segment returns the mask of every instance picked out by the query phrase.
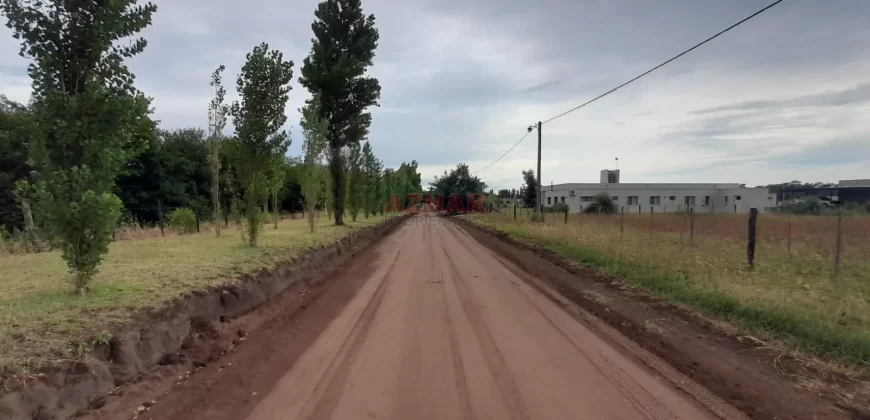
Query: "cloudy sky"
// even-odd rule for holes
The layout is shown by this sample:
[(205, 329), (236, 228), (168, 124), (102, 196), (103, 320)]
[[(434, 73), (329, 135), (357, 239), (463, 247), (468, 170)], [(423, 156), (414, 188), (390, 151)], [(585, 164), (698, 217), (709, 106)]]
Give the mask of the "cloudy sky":
[[(543, 182), (597, 182), (599, 169), (612, 168), (618, 156), (623, 182), (738, 182), (753, 185), (793, 180), (820, 181), (870, 177), (870, 0), (789, 0), (662, 69), (581, 110), (543, 125)], [(363, 0), (364, 10), (375, 14), (381, 37), (372, 73), (382, 83), (381, 107), (374, 109), (370, 139), (376, 152), (391, 167), (416, 158), (426, 181), (462, 161), (475, 170), (487, 165), (523, 136), (529, 124), (552, 117), (614, 87), (766, 5), (771, 0), (521, 0)], [(141, 90), (154, 98), (155, 115), (165, 129), (205, 125), (209, 75), (218, 64), (226, 64), (225, 81), (234, 100), (234, 80), (247, 52), (264, 40), (296, 63), (294, 78), (310, 47), (310, 26), (317, 0), (158, 0), (153, 25), (142, 34), (150, 41), (145, 53), (129, 62)], [(26, 60), (17, 56), (18, 45), (5, 27), (0, 28), (0, 93), (25, 102), (30, 91)], [(535, 167), (536, 140), (532, 134), (505, 158), (479, 174), (492, 187), (519, 187), (522, 170)], [(299, 111), (308, 94), (295, 80), (287, 113), (293, 140), (290, 154), (300, 154)]]

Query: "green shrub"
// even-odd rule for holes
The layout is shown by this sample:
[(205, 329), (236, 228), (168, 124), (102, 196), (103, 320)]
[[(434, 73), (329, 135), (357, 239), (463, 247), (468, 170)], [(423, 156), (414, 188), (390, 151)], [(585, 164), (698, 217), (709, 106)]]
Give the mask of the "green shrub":
[(179, 208), (172, 211), (168, 216), (168, 223), (171, 229), (175, 230), (178, 234), (188, 234), (196, 232), (197, 218), (193, 210), (189, 208)]
[(568, 205), (564, 203), (556, 203), (552, 208), (554, 212), (559, 213), (563, 213), (567, 211), (568, 211)]
[(795, 214), (814, 215), (820, 215), (824, 207), (820, 198), (814, 196), (810, 196), (783, 205), (783, 211)]
[(611, 196), (607, 193), (600, 193), (594, 197), (594, 201), (584, 209), (584, 213), (591, 214), (613, 214), (617, 213), (616, 205), (613, 201)]
[(20, 254), (34, 252), (40, 252), (42, 249), (33, 245), (42, 245), (38, 243), (35, 244), (28, 240), (28, 236), (27, 233), (14, 229), (11, 233), (0, 227), (0, 255), (5, 254)]
[(272, 222), (272, 214), (268, 212), (265, 212), (261, 211), (260, 213), (259, 211), (258, 219), (260, 220), (260, 224), (263, 225), (268, 224)]

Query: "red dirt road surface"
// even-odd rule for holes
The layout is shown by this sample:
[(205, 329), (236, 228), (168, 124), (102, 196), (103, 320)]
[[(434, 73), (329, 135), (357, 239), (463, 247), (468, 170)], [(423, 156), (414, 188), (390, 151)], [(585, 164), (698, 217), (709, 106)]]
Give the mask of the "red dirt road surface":
[(607, 337), (563, 308), (570, 303), (517, 276), (516, 270), (458, 228), (439, 219), (417, 216), (366, 254), (375, 267), (352, 297), (269, 391), (249, 401), (248, 420), (311, 419), (708, 419), (741, 416), (720, 401), (691, 396), (679, 389)]

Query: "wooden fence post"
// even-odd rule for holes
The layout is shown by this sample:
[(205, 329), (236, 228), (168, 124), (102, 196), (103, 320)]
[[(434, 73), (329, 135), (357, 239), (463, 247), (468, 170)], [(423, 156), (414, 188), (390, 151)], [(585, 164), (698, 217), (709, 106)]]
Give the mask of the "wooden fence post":
[(601, 211), (600, 206), (597, 213), (598, 218), (597, 216), (596, 219), (596, 230), (599, 234), (600, 232), (600, 219)]
[(568, 207), (566, 204), (565, 208), (564, 217), (564, 221), (566, 225), (568, 222)]
[(680, 220), (680, 232), (679, 230), (680, 236), (680, 240), (681, 246), (684, 246), (684, 233), (685, 219), (681, 217)]
[(158, 205), (158, 219), (161, 236), (165, 236), (164, 233), (164, 218), (162, 204), (162, 200), (158, 199), (157, 203)]
[(517, 204), (515, 203), (513, 207), (514, 211), (513, 213), (514, 215), (514, 219), (516, 222), (517, 216)]
[(622, 207), (620, 214), (620, 238), (624, 237), (623, 236), (624, 230), (624, 221), (625, 211), (625, 207)]
[(650, 241), (652, 241), (653, 237), (653, 225), (654, 207), (650, 205), (650, 216), (649, 231)]
[(755, 255), (756, 245), (756, 228), (758, 211), (755, 207), (750, 209), (748, 224), (748, 234), (747, 255), (749, 267), (750, 271), (754, 270)]
[(692, 246), (694, 233), (694, 213), (693, 208), (692, 206), (689, 210), (690, 222), (690, 230), (689, 241), (689, 245)]
[(837, 229), (836, 233), (835, 256), (833, 276), (836, 279), (839, 273), (841, 259), (842, 245), (842, 223), (843, 215), (842, 210), (838, 213)]
[(788, 226), (787, 233), (788, 237), (787, 238), (787, 247), (789, 258), (791, 261), (792, 257), (791, 247), (792, 237), (791, 214), (789, 211), (787, 218), (787, 222)]

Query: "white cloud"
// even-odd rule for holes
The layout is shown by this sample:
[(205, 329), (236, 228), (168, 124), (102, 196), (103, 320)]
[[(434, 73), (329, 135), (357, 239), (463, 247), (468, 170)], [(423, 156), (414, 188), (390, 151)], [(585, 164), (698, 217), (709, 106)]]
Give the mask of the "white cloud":
[[(865, 20), (870, 4), (851, 4), (852, 12), (846, 14), (814, 0), (790, 0), (654, 73), (581, 110), (543, 126), (543, 182), (596, 182), (600, 168), (612, 167), (618, 155), (624, 181), (721, 182), (770, 183), (794, 179), (827, 181), (866, 175), (870, 157), (857, 156), (870, 112), (866, 103), (819, 107), (790, 102), (794, 98), (846, 90), (870, 81), (870, 33)], [(671, 8), (641, 0), (618, 2), (545, 0), (543, 4), (512, 0), (364, 0), (364, 10), (376, 16), (381, 38), (372, 73), (382, 84), (381, 108), (374, 108), (370, 138), (377, 154), (391, 167), (414, 159), (419, 162), (424, 182), (463, 161), (475, 171), (489, 164), (522, 136), (529, 124), (548, 118), (588, 100), (756, 10), (754, 2), (694, 1)], [(230, 100), (235, 98), (234, 80), (247, 52), (263, 40), (293, 60), (296, 78), (310, 47), (310, 26), (317, 1), (250, 0), (242, 3), (226, 0), (159, 0), (153, 26), (142, 33), (150, 43), (144, 54), (130, 61), (139, 88), (155, 98), (156, 116), (165, 127), (204, 126), (209, 74), (220, 64), (226, 65), (225, 80)], [(522, 170), (535, 167), (536, 133), (532, 133), (522, 144), (479, 176), (494, 188), (520, 187)], [(24, 102), (29, 91), (25, 60), (17, 57), (18, 48), (7, 28), (0, 29), (0, 92)], [(294, 81), (287, 110), (289, 127), (298, 125), (299, 109), (309, 94)], [(735, 109), (698, 115), (697, 110), (738, 106), (748, 101), (764, 102), (765, 109)], [(297, 136), (290, 153), (299, 153)]]

